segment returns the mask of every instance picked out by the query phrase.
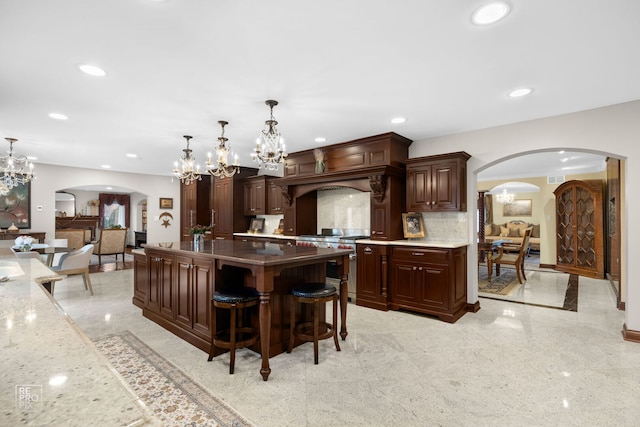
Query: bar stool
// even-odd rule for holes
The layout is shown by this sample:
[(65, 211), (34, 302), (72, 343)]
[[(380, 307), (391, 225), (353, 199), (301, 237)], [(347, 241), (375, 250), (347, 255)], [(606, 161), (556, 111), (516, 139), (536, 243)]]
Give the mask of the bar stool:
[[(259, 329), (249, 326), (243, 326), (243, 309), (257, 306), (259, 302), (259, 296), (255, 290), (250, 288), (241, 288), (222, 291), (215, 291), (212, 299), (211, 316), (211, 322), (213, 333), (208, 362), (213, 359), (215, 347), (230, 349), (230, 366), (229, 373), (234, 374), (235, 356), (235, 350), (241, 348), (247, 347), (258, 341), (259, 337)], [(230, 327), (218, 330), (216, 327), (216, 308), (226, 309), (230, 309)]]
[[(318, 364), (318, 341), (333, 337), (337, 352), (341, 351), (338, 340), (337, 330), (338, 294), (335, 287), (324, 283), (309, 283), (296, 288), (292, 289), (292, 293), (290, 310), (291, 314), (290, 321), (290, 330), (289, 347), (286, 353), (291, 353), (294, 343), (296, 337), (306, 342), (314, 342), (314, 364)], [(306, 304), (313, 304), (313, 321), (296, 323), (295, 315), (297, 303)], [(319, 322), (319, 312), (321, 305), (333, 301), (333, 323), (323, 322)], [(321, 329), (326, 331), (321, 333)]]

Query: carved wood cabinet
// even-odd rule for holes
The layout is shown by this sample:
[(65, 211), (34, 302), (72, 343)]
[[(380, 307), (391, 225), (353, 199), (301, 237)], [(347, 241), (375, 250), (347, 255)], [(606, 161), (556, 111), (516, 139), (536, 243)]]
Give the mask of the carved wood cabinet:
[(464, 152), (453, 153), (407, 160), (407, 211), (417, 212), (466, 211), (466, 162), (471, 156)]
[(181, 231), (181, 240), (187, 240), (192, 239), (188, 229), (196, 225), (202, 225), (206, 226), (210, 225), (210, 198), (211, 176), (202, 174), (202, 180), (192, 182), (188, 185), (181, 183), (180, 217)]
[(256, 176), (258, 177), (246, 178), (244, 185), (244, 214), (248, 216), (263, 215), (266, 213), (267, 198), (266, 181), (266, 176)]
[(604, 262), (605, 258), (604, 245), (603, 200), (602, 201), (603, 182), (599, 180), (572, 180), (561, 184), (554, 192), (556, 199), (556, 229), (557, 255), (556, 270), (600, 279), (604, 278)]
[(387, 246), (383, 245), (356, 244), (357, 262), (356, 305), (387, 311), (388, 309), (387, 301), (388, 283), (388, 256), (389, 250)]

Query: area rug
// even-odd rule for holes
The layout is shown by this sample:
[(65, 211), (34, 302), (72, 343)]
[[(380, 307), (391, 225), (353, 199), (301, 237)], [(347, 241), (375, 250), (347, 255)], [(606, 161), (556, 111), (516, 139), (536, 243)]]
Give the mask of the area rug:
[(494, 272), (489, 283), (488, 278), (486, 263), (479, 266), (478, 279), (478, 292), (502, 295), (508, 295), (520, 286), (518, 282), (515, 269), (502, 267), (500, 276), (496, 276)]
[(131, 333), (126, 331), (97, 339), (94, 343), (98, 349), (109, 361), (118, 373), (123, 377), (138, 396), (166, 426), (228, 426), (235, 427), (254, 426), (200, 385), (141, 341)]

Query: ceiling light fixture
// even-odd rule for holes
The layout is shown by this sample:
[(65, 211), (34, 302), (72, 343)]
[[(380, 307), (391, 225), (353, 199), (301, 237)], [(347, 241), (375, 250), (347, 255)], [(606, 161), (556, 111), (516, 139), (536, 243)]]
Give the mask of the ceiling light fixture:
[(406, 119), (403, 117), (394, 117), (396, 118), (392, 118), (391, 121), (392, 124), (400, 124), (406, 122)]
[(79, 69), (85, 73), (92, 76), (102, 77), (106, 75), (106, 72), (102, 69), (96, 66), (88, 64), (84, 64), (79, 66)]
[(222, 130), (221, 135), (218, 139), (219, 143), (215, 149), (217, 160), (217, 165), (213, 164), (211, 156), (211, 153), (208, 153), (208, 159), (206, 165), (207, 171), (212, 175), (219, 178), (223, 178), (230, 177), (240, 172), (237, 153), (233, 155), (234, 159), (233, 165), (228, 165), (228, 155), (231, 153), (229, 145), (227, 145), (228, 138), (224, 137), (224, 129), (228, 122), (226, 121), (218, 121)]
[(270, 119), (265, 122), (265, 129), (262, 130), (259, 138), (257, 139), (256, 146), (251, 154), (254, 162), (257, 161), (260, 169), (264, 165), (265, 169), (272, 171), (278, 170), (279, 163), (284, 163), (287, 156), (285, 145), (280, 133), (275, 126), (279, 123), (274, 119), (273, 112), (273, 107), (279, 104), (274, 100), (268, 100), (264, 103), (270, 107)]
[(194, 168), (195, 158), (192, 154), (192, 151), (189, 147), (189, 143), (193, 136), (183, 135), (187, 142), (187, 147), (184, 149), (179, 161), (174, 163), (173, 175), (186, 185), (189, 185), (192, 181), (202, 180), (199, 165)]
[(472, 15), (471, 19), (474, 24), (479, 25), (489, 25), (497, 22), (507, 16), (511, 8), (509, 4), (505, 2), (492, 2), (477, 9)]
[(49, 117), (57, 120), (68, 120), (68, 116), (58, 113), (51, 113), (50, 112)]
[(501, 191), (503, 192), (496, 195), (496, 199), (499, 203), (508, 204), (512, 203), (514, 199), (514, 194), (510, 193), (508, 193), (506, 188)]
[(7, 195), (10, 190), (20, 185), (24, 185), (32, 180), (36, 177), (33, 171), (34, 167), (33, 163), (28, 161), (27, 156), (15, 155), (13, 152), (13, 144), (18, 141), (17, 139), (8, 137), (4, 139), (9, 142), (10, 146), (6, 156), (0, 156), (0, 195)]
[(326, 142), (326, 138), (324, 137), (317, 137), (313, 140), (318, 143), (322, 143)]
[(522, 97), (528, 95), (532, 93), (532, 89), (530, 88), (521, 88), (513, 90), (508, 94), (509, 97), (514, 98)]

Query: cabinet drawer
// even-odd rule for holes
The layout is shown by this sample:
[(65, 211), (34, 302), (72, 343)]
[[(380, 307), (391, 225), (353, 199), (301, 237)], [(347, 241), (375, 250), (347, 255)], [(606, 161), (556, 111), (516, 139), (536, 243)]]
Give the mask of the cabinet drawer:
[(431, 249), (405, 248), (393, 248), (393, 258), (398, 259), (407, 260), (415, 262), (444, 263), (448, 263), (450, 254), (450, 250), (446, 249), (441, 249), (435, 248)]

